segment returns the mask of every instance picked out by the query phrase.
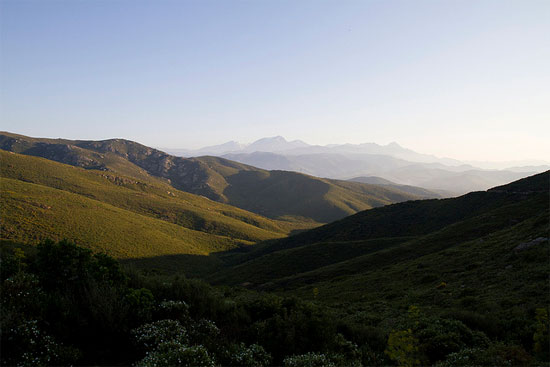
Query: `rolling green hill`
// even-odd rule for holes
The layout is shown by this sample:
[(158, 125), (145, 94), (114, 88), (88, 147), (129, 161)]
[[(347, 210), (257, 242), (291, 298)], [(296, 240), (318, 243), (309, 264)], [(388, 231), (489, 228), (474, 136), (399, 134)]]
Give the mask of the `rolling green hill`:
[(272, 237), (274, 233), (287, 233), (294, 226), (284, 222), (277, 222), (243, 210), (215, 202), (208, 199), (174, 189), (164, 182), (151, 178), (144, 182), (132, 177), (123, 176), (110, 172), (82, 169), (39, 158), (26, 156), (0, 151), (2, 162), (0, 169), (2, 177), (21, 180), (75, 193), (128, 210), (151, 216), (192, 229), (216, 234), (229, 235), (251, 241), (255, 241)]
[(522, 202), (530, 197), (521, 193), (513, 193), (489, 191), (471, 193), (458, 198), (414, 201), (395, 204), (362, 212), (303, 233), (273, 242), (267, 242), (254, 248), (250, 253), (242, 257), (239, 261), (245, 261), (277, 251), (319, 243), (336, 242), (350, 242), (384, 238), (403, 238), (418, 237), (432, 233), (453, 224), (469, 219), (477, 220), (480, 215), (517, 201)]
[[(450, 322), (456, 322), (473, 331), (482, 333), (495, 342), (498, 358), (481, 359), (492, 352), (482, 351), (484, 342), (476, 341), (472, 350), (453, 357), (443, 366), (466, 365), (513, 365), (538, 365), (526, 351), (542, 357), (539, 334), (548, 335), (547, 313), (550, 302), (549, 230), (550, 216), (550, 171), (509, 184), (452, 199), (407, 202), (370, 210), (294, 236), (257, 245), (248, 252), (224, 256), (224, 268), (206, 279), (218, 284), (235, 285), (286, 296), (291, 295), (326, 305), (334, 311), (339, 322), (356, 325), (355, 329), (342, 328), (351, 334), (390, 345), (397, 329), (410, 334), (419, 341), (435, 338), (432, 361), (443, 358), (441, 351), (453, 347), (456, 336), (449, 328)], [(377, 331), (385, 330), (385, 336), (377, 339)]]
[[(283, 237), (291, 231), (301, 227), (293, 223), (272, 220), (240, 209), (195, 195), (177, 190), (164, 181), (148, 176), (136, 178), (120, 175), (113, 172), (76, 167), (37, 157), (21, 155), (12, 152), (0, 151), (0, 183), (2, 191), (1, 238), (28, 243), (36, 243), (47, 238), (57, 239), (68, 238), (98, 251), (103, 251), (122, 259), (175, 255), (206, 255), (272, 238)], [(214, 264), (219, 261), (210, 256), (201, 262)], [(179, 265), (187, 266), (193, 261), (182, 258)]]
[[(484, 192), (478, 192), (451, 199), (418, 201), (397, 204), (365, 211), (333, 223), (287, 238), (265, 242), (238, 256), (226, 257), (229, 266), (210, 277), (213, 282), (228, 284), (241, 284), (272, 291), (290, 291), (305, 297), (311, 297), (313, 287), (324, 290), (323, 299), (331, 302), (372, 300), (398, 294), (398, 284), (413, 284), (410, 292), (416, 292), (416, 285), (427, 292), (441, 282), (457, 281), (461, 277), (473, 280), (482, 275), (483, 267), (492, 269), (494, 278), (486, 277), (492, 292), (510, 292), (508, 276), (518, 277), (522, 274), (535, 277), (541, 290), (535, 294), (539, 300), (544, 298), (542, 291), (549, 288), (541, 282), (550, 269), (540, 260), (548, 257), (549, 172), (541, 174)], [(513, 250), (519, 245), (539, 237), (545, 240), (524, 253)], [(508, 264), (512, 270), (502, 273)], [(520, 283), (520, 279), (514, 278), (514, 282)]]
[(293, 172), (281, 171), (268, 171), (220, 158), (212, 157), (186, 158), (176, 157), (131, 141), (116, 139), (101, 141), (75, 141), (59, 139), (38, 139), (4, 132), (0, 134), (0, 149), (28, 155), (33, 155), (84, 168), (115, 172), (147, 182), (153, 178), (160, 178), (177, 189), (203, 196), (272, 218), (278, 218), (302, 221), (306, 220), (324, 223), (364, 210), (397, 202), (420, 198), (397, 188), (318, 178)]

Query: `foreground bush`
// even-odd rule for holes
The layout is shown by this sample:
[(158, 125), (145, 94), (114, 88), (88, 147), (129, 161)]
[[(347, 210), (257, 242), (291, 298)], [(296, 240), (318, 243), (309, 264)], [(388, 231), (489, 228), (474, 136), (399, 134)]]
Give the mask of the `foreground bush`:
[[(496, 331), (492, 320), (471, 312), (449, 312), (443, 317), (413, 307), (391, 319), (379, 317), (378, 324), (337, 318), (333, 309), (292, 297), (285, 297), (227, 288), (215, 288), (201, 281), (175, 277), (145, 276), (134, 271), (124, 273), (118, 263), (104, 254), (96, 254), (67, 241), (56, 242), (46, 241), (28, 253), (20, 248), (1, 248), (0, 295), (1, 364), (28, 366), (57, 365), (222, 366), (264, 367), (274, 365), (290, 367), (344, 366), (429, 365), (445, 366), (489, 365), (539, 365), (548, 360), (548, 343), (550, 330), (547, 308), (533, 309), (531, 320), (523, 313), (500, 322), (505, 331)], [(359, 313), (344, 308), (342, 312), (356, 317)], [(481, 330), (491, 333), (491, 340)]]

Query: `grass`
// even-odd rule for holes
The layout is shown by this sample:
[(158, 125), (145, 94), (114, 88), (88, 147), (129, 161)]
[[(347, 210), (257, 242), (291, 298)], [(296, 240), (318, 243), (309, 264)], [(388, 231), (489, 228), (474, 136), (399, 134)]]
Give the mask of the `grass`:
[(121, 209), (105, 203), (79, 195), (43, 186), (10, 179), (2, 178), (3, 201), (2, 232), (11, 239), (23, 242), (33, 242), (50, 237), (54, 239), (66, 238), (86, 244), (96, 250), (108, 252), (119, 258), (137, 257), (154, 255), (184, 253), (205, 255), (215, 251), (219, 251), (234, 247), (244, 242), (229, 238), (192, 230), (167, 222)]
[(277, 222), (246, 211), (176, 190), (161, 181), (151, 179), (146, 182), (109, 172), (82, 169), (39, 158), (26, 156), (0, 151), (0, 157), (3, 162), (0, 171), (2, 177), (17, 179), (67, 191), (113, 205), (119, 208), (154, 217), (192, 229), (210, 233), (234, 237), (249, 241), (255, 241), (282, 236), (296, 227), (286, 222)]
[(66, 238), (97, 251), (104, 251), (115, 257), (139, 264), (138, 258), (157, 258), (151, 262), (147, 262), (147, 266), (161, 268), (165, 266), (174, 271), (183, 271), (188, 274), (199, 274), (212, 271), (221, 261), (212, 256), (200, 257), (200, 262), (198, 256), (249, 245), (261, 240), (283, 237), (291, 231), (314, 225), (310, 223), (276, 221), (227, 205), (174, 189), (168, 184), (153, 177), (143, 180), (118, 174), (111, 171), (88, 170), (55, 162), (41, 158), (0, 151), (0, 183), (2, 190), (2, 222), (1, 239), (35, 244), (47, 238), (58, 239)]
[[(323, 269), (324, 276), (310, 285), (303, 284), (290, 292), (305, 298), (314, 299), (313, 288), (318, 288), (318, 299), (333, 304), (355, 304), (355, 307), (379, 311), (386, 313), (405, 309), (412, 304), (440, 312), (454, 308), (488, 317), (492, 314), (518, 312), (523, 315), (532, 315), (535, 309), (550, 304), (550, 292), (548, 280), (548, 242), (521, 252), (514, 251), (515, 246), (531, 239), (535, 236), (547, 234), (548, 215), (540, 215), (508, 228), (490, 234), (484, 237), (462, 242), (453, 246), (410, 259), (384, 263), (379, 266), (374, 266), (364, 258), (345, 264), (353, 268), (340, 264), (330, 269)], [(345, 271), (355, 274), (342, 277), (337, 275)], [(356, 272), (360, 266), (364, 270)]]
[[(366, 211), (334, 223), (287, 238), (268, 241), (247, 251), (224, 259), (227, 266), (208, 278), (215, 283), (235, 285), (244, 283), (248, 287), (319, 301), (344, 309), (355, 315), (358, 310), (366, 311), (363, 315), (380, 320), (391, 318), (412, 304), (443, 314), (448, 310), (463, 310), (487, 319), (492, 313), (505, 315), (505, 319), (510, 320), (515, 312), (523, 318), (534, 316), (534, 309), (550, 303), (548, 259), (550, 255), (548, 239), (549, 208), (548, 183), (550, 171), (494, 190), (475, 193), (452, 199), (409, 202)], [(517, 245), (543, 236), (546, 240), (526, 250), (516, 252)]]
[(231, 257), (223, 256), (222, 258), (228, 268), (220, 271), (208, 278), (211, 282), (235, 285), (245, 283), (259, 285), (286, 277), (309, 272), (332, 264), (341, 262), (383, 249), (387, 249), (407, 241), (410, 237), (397, 237), (395, 238), (385, 238), (362, 241), (322, 242), (270, 253), (245, 262), (242, 257)]

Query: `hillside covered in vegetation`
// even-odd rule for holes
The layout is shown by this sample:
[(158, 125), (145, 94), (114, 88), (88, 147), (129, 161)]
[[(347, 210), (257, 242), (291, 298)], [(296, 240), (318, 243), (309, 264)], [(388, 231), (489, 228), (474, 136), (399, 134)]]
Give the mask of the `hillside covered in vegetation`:
[(88, 169), (112, 172), (142, 181), (150, 180), (152, 177), (163, 180), (174, 188), (202, 196), (271, 218), (298, 221), (313, 221), (326, 223), (366, 209), (407, 200), (430, 197), (440, 197), (437, 193), (424, 192), (418, 195), (409, 193), (398, 188), (335, 180), (323, 179), (294, 172), (282, 171), (268, 171), (221, 158), (213, 157), (186, 158), (176, 157), (138, 143), (122, 139), (115, 139), (100, 141), (76, 141), (60, 139), (40, 139), (4, 132), (0, 136), (0, 149), (22, 154), (42, 157), (59, 162)]
[[(70, 239), (96, 251), (102, 251), (120, 259), (128, 259), (166, 255), (207, 255), (211, 253), (253, 244), (261, 240), (285, 236), (292, 230), (312, 225), (272, 220), (247, 211), (175, 189), (165, 182), (152, 177), (139, 178), (118, 174), (111, 171), (87, 170), (36, 157), (0, 151), (0, 175), (2, 212), (1, 225), (2, 238), (32, 244), (48, 239)], [(200, 266), (192, 258), (180, 257), (178, 267), (187, 267), (186, 272), (192, 272)], [(209, 267), (217, 264), (216, 258), (205, 256), (199, 264)], [(156, 265), (166, 267), (166, 263), (157, 261)]]
[[(166, 274), (163, 262), (143, 262), (138, 269), (131, 263), (122, 266), (110, 257), (75, 245), (69, 241), (42, 241), (36, 246), (27, 238), (1, 241), (1, 295), (2, 365), (32, 365), (241, 366), (413, 366), (417, 365), (454, 366), (543, 366), (549, 362), (549, 273), (548, 212), (550, 171), (484, 192), (472, 193), (455, 199), (415, 201), (373, 209), (287, 238), (266, 240), (259, 245), (215, 253), (215, 257), (196, 254), (189, 265), (214, 257), (217, 266), (201, 267), (201, 275), (210, 282), (227, 285), (212, 286), (200, 280), (184, 278), (181, 263)], [(68, 195), (87, 190), (84, 181), (72, 182), (70, 172), (82, 169), (59, 165), (56, 178), (21, 173), (20, 179), (3, 177), (3, 186), (22, 194), (38, 189), (45, 193), (61, 183), (72, 190), (57, 190)], [(11, 158), (35, 161), (46, 171), (50, 161), (5, 152), (5, 163)], [(103, 178), (99, 172), (82, 170), (95, 187)], [(256, 227), (275, 234), (278, 223), (266, 220)], [(89, 227), (81, 226), (75, 234), (93, 233), (94, 221)], [(6, 164), (4, 176), (15, 176), (13, 163)], [(17, 199), (14, 209), (30, 203)], [(63, 205), (75, 205), (73, 196)], [(41, 172), (39, 168), (27, 165), (32, 172)], [(109, 189), (101, 194), (109, 199)], [(89, 191), (100, 196), (101, 190)], [(50, 205), (36, 200), (34, 204)], [(127, 198), (124, 205), (133, 203)]]
[[(498, 313), (488, 318), (467, 309), (446, 307), (446, 312), (414, 304), (396, 307), (377, 313), (351, 303), (336, 310), (317, 300), (307, 301), (300, 298), (248, 291), (241, 288), (214, 288), (200, 281), (174, 276), (143, 275), (130, 268), (122, 269), (115, 260), (103, 254), (97, 254), (66, 241), (57, 243), (46, 241), (35, 247), (3, 241), (2, 248), (0, 324), (2, 328), (2, 365), (44, 366), (57, 365), (216, 366), (336, 366), (435, 365), (439, 366), (506, 365), (544, 365), (548, 360), (548, 309), (544, 306), (525, 310), (515, 307), (507, 319)], [(438, 307), (451, 292), (441, 286), (443, 294), (431, 301)], [(465, 298), (464, 305), (474, 305), (478, 296), (470, 291), (470, 298)], [(382, 301), (374, 304), (379, 307), (391, 307)]]

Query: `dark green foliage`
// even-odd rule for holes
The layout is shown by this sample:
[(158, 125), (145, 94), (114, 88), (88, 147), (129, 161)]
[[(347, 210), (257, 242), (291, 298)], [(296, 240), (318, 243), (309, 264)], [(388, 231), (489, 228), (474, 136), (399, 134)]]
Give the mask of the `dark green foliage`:
[(55, 243), (51, 240), (47, 240), (39, 245), (35, 264), (35, 271), (39, 278), (42, 286), (46, 289), (57, 290), (66, 287), (80, 288), (91, 281), (113, 284), (121, 284), (125, 282), (125, 277), (121, 270), (118, 262), (105, 254), (93, 254), (91, 250), (80, 247), (71, 242), (65, 240)]
[(548, 308), (538, 308), (536, 311), (536, 319), (535, 332), (533, 336), (534, 346), (534, 350), (535, 354), (541, 358), (546, 361), (550, 360), (550, 323), (548, 313)]
[[(112, 345), (119, 345), (121, 336), (129, 326), (130, 315), (137, 311), (126, 300), (126, 279), (117, 262), (103, 254), (92, 254), (89, 250), (77, 246), (67, 241), (57, 242), (47, 241), (37, 246), (37, 253), (25, 267), (29, 272), (21, 270), (2, 282), (2, 330), (26, 330), (24, 325), (30, 326), (31, 334), (44, 335), (44, 345), (51, 345), (56, 351), (50, 358), (60, 358), (64, 356), (81, 356), (85, 362), (93, 353), (93, 358), (99, 361)], [(20, 349), (5, 346), (4, 350), (8, 360), (17, 360), (25, 357), (24, 351), (18, 355)], [(63, 345), (70, 345), (81, 352), (65, 353)], [(2, 343), (8, 343), (19, 334), (15, 334), (13, 338), (8, 334), (3, 334)], [(2, 261), (15, 256), (3, 251)], [(71, 362), (51, 359), (47, 364)]]
[(490, 346), (485, 348), (465, 348), (458, 352), (449, 354), (445, 360), (437, 363), (435, 367), (488, 366), (506, 366), (510, 367), (523, 366), (531, 366), (533, 361), (532, 357), (521, 347), (513, 345), (508, 345), (501, 343), (495, 343)]
[(38, 326), (37, 320), (26, 320), (19, 323), (13, 324), (4, 324), (2, 335), (2, 347), (4, 354), (2, 357), (2, 364), (7, 365), (30, 366), (28, 367), (59, 365), (71, 364), (79, 358), (80, 354), (76, 348), (66, 346), (60, 343), (53, 337)]
[(283, 299), (275, 313), (266, 318), (259, 319), (252, 324), (252, 331), (253, 335), (260, 344), (265, 346), (267, 350), (271, 352), (274, 357), (276, 363), (281, 361), (282, 357), (286, 355), (301, 354), (310, 351), (321, 351), (327, 349), (335, 335), (335, 326), (332, 319), (320, 309), (312, 304), (306, 303), (293, 298)]
[(133, 317), (138, 320), (150, 320), (153, 312), (155, 301), (154, 297), (150, 290), (146, 289), (147, 288), (135, 289), (129, 288), (126, 296), (125, 300), (131, 309), (136, 310)]
[(336, 367), (336, 365), (331, 361), (329, 357), (324, 354), (320, 353), (310, 353), (305, 354), (292, 356), (285, 358), (284, 363), (284, 367)]
[(173, 342), (166, 342), (161, 344), (153, 350), (143, 359), (135, 365), (139, 367), (167, 367), (178, 366), (201, 367), (215, 367), (214, 359), (205, 347), (200, 345), (196, 346), (186, 346)]
[(271, 355), (265, 351), (263, 347), (257, 344), (253, 344), (247, 347), (244, 343), (230, 345), (228, 349), (226, 349), (225, 354), (220, 360), (221, 364), (225, 366), (254, 367), (267, 367), (271, 365)]
[[(2, 280), (2, 304), (1, 313), (3, 364), (39, 365), (90, 364), (110, 365), (117, 364), (147, 366), (197, 365), (258, 366), (278, 365), (293, 366), (367, 366), (388, 365), (400, 349), (414, 352), (410, 356), (424, 364), (459, 365), (465, 360), (484, 365), (506, 364), (521, 365), (532, 363), (535, 354), (543, 358), (540, 347), (546, 340), (547, 320), (543, 311), (538, 310), (529, 321), (510, 318), (498, 325), (508, 333), (497, 332), (498, 337), (509, 338), (508, 343), (491, 340), (479, 329), (492, 330), (491, 320), (484, 320), (474, 313), (449, 312), (445, 318), (414, 307), (399, 313), (395, 319), (376, 318), (350, 307), (338, 311), (293, 297), (283, 297), (228, 288), (214, 288), (203, 282), (174, 276), (145, 276), (133, 271), (123, 274), (118, 264), (104, 255), (98, 255), (64, 240), (58, 243), (47, 241), (36, 248), (36, 255), (26, 255), (16, 246), (2, 251), (2, 261), (13, 265), (9, 277)], [(526, 348), (511, 341), (524, 333), (536, 343)], [(410, 338), (398, 338), (400, 332), (410, 333)], [(57, 265), (65, 267), (65, 271), (54, 271)], [(355, 318), (342, 317), (342, 312), (347, 312)], [(413, 341), (413, 349), (406, 347)]]

